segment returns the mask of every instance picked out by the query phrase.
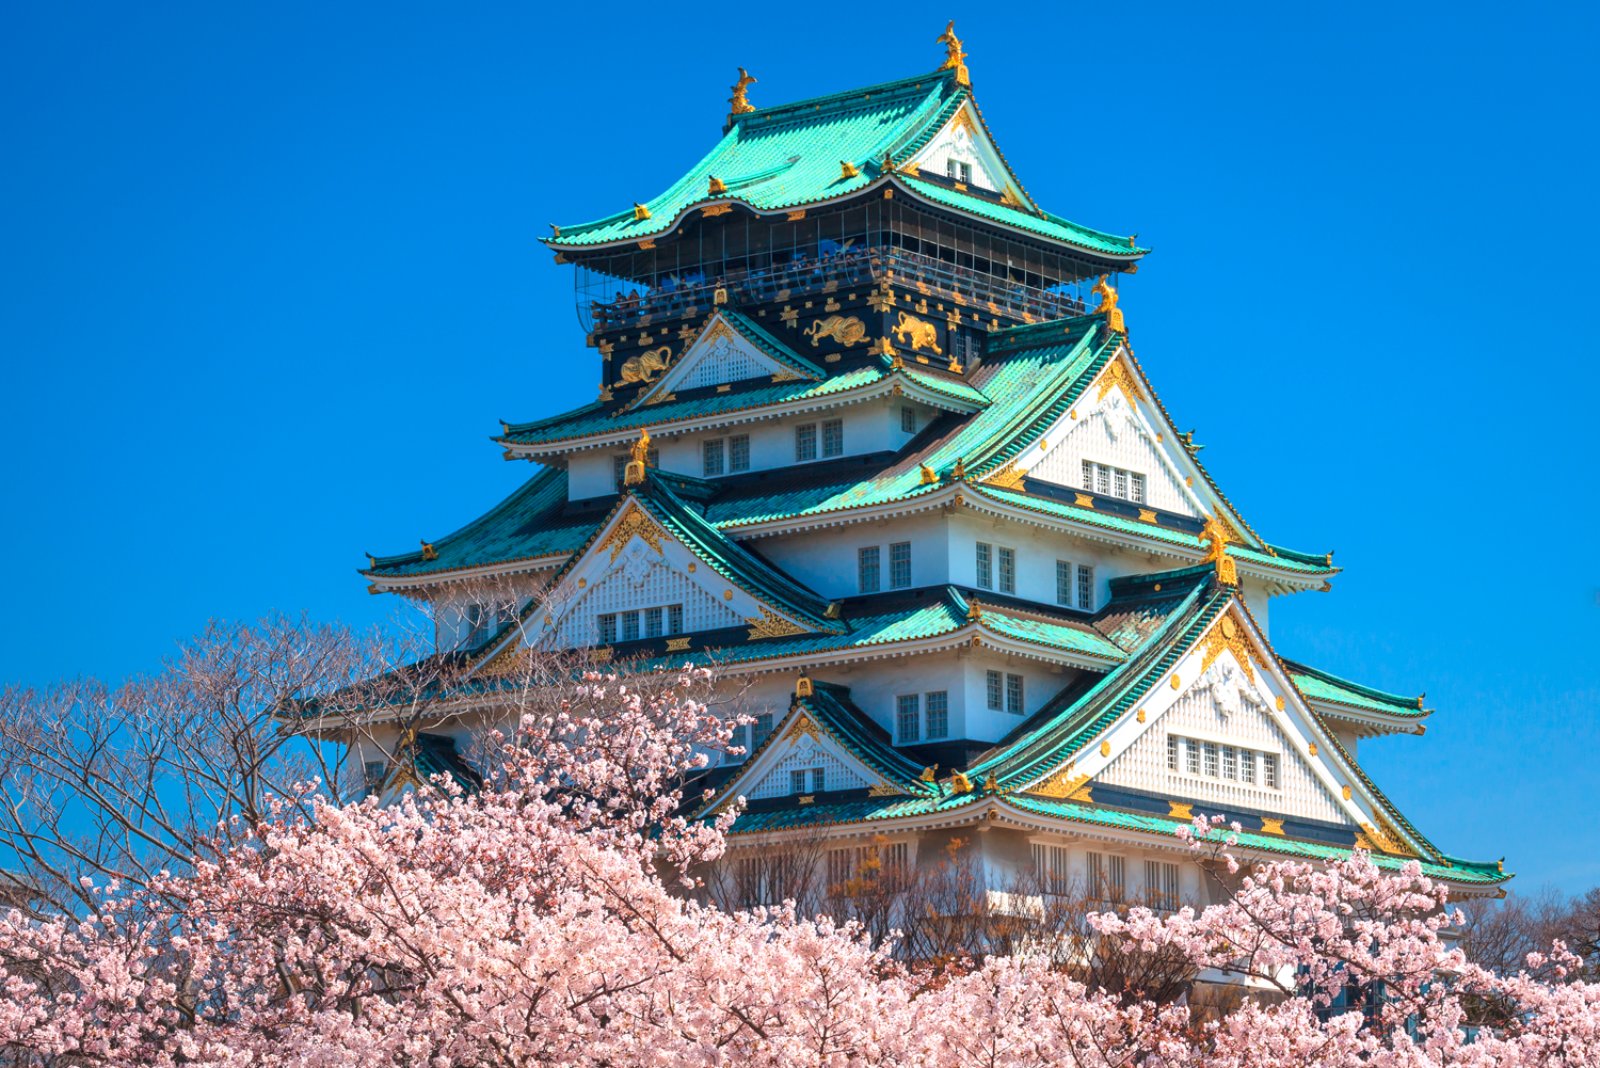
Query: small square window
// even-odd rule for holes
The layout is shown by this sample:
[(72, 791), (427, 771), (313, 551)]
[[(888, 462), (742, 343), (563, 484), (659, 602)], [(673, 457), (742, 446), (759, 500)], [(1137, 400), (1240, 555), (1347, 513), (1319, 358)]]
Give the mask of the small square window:
[(733, 472), (743, 472), (750, 470), (750, 440), (748, 435), (735, 435), (728, 438), (728, 471)]
[(935, 691), (925, 694), (925, 738), (930, 741), (942, 739), (948, 737), (948, 691)]
[(817, 456), (817, 428), (815, 423), (798, 425), (795, 429), (795, 458), (797, 462), (806, 462), (815, 460)]
[(908, 541), (890, 544), (890, 588), (901, 589), (910, 587), (912, 583), (911, 564), (911, 545)]
[(822, 422), (822, 454), (825, 458), (841, 456), (844, 451), (844, 429), (842, 420), (835, 419)]
[(920, 741), (920, 695), (899, 695), (896, 700), (897, 709), (896, 726), (897, 737), (900, 744), (914, 743)]
[(726, 443), (725, 439), (718, 438), (704, 441), (702, 449), (703, 459), (703, 475), (707, 477), (721, 476), (725, 470), (725, 453)]
[(864, 594), (878, 592), (880, 588), (880, 551), (877, 545), (858, 549), (858, 578), (859, 592)]
[(986, 672), (986, 703), (989, 710), (1004, 711), (1004, 681), (1002, 672), (991, 670)]

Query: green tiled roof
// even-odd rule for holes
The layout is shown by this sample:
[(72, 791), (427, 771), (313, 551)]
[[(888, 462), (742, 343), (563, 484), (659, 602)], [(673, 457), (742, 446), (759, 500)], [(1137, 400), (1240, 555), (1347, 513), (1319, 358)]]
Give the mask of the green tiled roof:
[[(936, 789), (920, 780), (922, 767), (895, 749), (889, 736), (852, 702), (849, 688), (821, 682), (814, 682), (812, 697), (796, 697), (794, 705), (812, 715), (840, 744), (895, 786), (913, 795), (934, 793)], [(782, 725), (772, 733), (779, 735)]]
[[(697, 208), (714, 203), (739, 203), (758, 213), (769, 214), (859, 195), (887, 182), (933, 204), (1116, 259), (1134, 260), (1146, 251), (1125, 238), (1085, 228), (1053, 215), (1030, 213), (926, 181), (883, 172), (884, 156), (907, 162), (971, 97), (948, 70), (731, 116), (728, 130), (713, 149), (667, 190), (643, 203), (649, 214), (641, 219), (631, 206), (593, 222), (559, 227), (558, 235), (544, 240), (552, 248), (573, 250), (660, 237)], [(727, 192), (713, 195), (709, 192), (712, 178), (721, 180)], [(844, 161), (856, 168), (855, 176), (844, 176)]]
[(766, 354), (796, 372), (814, 380), (827, 378), (827, 373), (823, 368), (802, 356), (780, 340), (754, 319), (736, 310), (724, 309), (720, 313), (744, 336)]
[(1421, 697), (1408, 697), (1379, 690), (1358, 684), (1295, 662), (1285, 661), (1285, 666), (1298, 689), (1310, 700), (1342, 705), (1361, 710), (1411, 720), (1421, 719), (1431, 714), (1431, 710), (1424, 708)]
[(436, 559), (427, 559), (423, 550), (375, 559), (374, 564), (362, 573), (375, 577), (394, 577), (435, 574), (467, 568), (570, 553), (581, 547), (592, 531), (599, 517), (594, 515), (566, 517), (562, 514), (567, 501), (567, 476), (565, 470), (544, 469), (485, 514), (456, 531), (431, 542)]

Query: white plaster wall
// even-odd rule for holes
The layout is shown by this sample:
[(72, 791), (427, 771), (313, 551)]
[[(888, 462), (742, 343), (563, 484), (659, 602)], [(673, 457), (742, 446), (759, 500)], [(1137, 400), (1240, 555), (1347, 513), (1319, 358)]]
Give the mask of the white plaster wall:
[[(1111, 578), (1171, 568), (1173, 561), (1166, 559), (1155, 562), (1130, 551), (1054, 531), (961, 512), (950, 519), (951, 582), (976, 587), (976, 546), (980, 541), (1017, 550), (1017, 590), (1015, 595), (1047, 605), (1056, 605), (1056, 562), (1087, 563), (1095, 568), (1095, 611), (1104, 606), (1108, 597)], [(994, 592), (999, 592), (996, 572)]]
[(1208, 878), (1186, 849), (1175, 837), (1171, 849), (1155, 849), (1111, 839), (1095, 840), (1076, 834), (1031, 833), (1008, 829), (1004, 831), (990, 831), (980, 837), (988, 884), (993, 888), (1028, 887), (1033, 882), (1035, 867), (1033, 844), (1066, 848), (1068, 878), (1081, 890), (1088, 882), (1090, 852), (1122, 856), (1125, 861), (1125, 890), (1129, 900), (1137, 900), (1147, 893), (1145, 862), (1151, 860), (1178, 864), (1179, 892), (1183, 903), (1205, 903)]
[(1111, 465), (1146, 476), (1146, 504), (1154, 508), (1193, 516), (1198, 514), (1177, 471), (1169, 463), (1151, 431), (1126, 402), (1120, 389), (1111, 389), (1103, 400), (1075, 407), (1076, 419), (1069, 415), (1064, 436), (1054, 442), (1045, 456), (1028, 469), (1028, 476), (1077, 489), (1082, 489), (1082, 460)]
[(963, 729), (967, 690), (964, 664), (954, 651), (896, 658), (818, 670), (816, 677), (850, 688), (853, 702), (893, 737), (898, 696), (904, 694), (922, 694), (942, 690), (949, 694), (950, 740), (965, 737)]
[(1242, 578), (1240, 587), (1248, 605), (1251, 614), (1259, 626), (1263, 635), (1270, 637), (1269, 624), (1270, 596), (1263, 581)]
[(881, 591), (889, 590), (889, 544), (908, 540), (911, 544), (912, 587), (950, 583), (948, 547), (944, 515), (920, 515), (757, 539), (750, 544), (764, 556), (820, 595), (832, 599), (858, 595), (858, 549), (874, 545), (880, 546)]
[[(999, 741), (1079, 676), (1078, 670), (1007, 655), (980, 647), (962, 658), (965, 667), (963, 736), (982, 741)], [(990, 670), (1023, 675), (1024, 715), (1018, 715), (989, 709), (987, 699), (987, 674)]]

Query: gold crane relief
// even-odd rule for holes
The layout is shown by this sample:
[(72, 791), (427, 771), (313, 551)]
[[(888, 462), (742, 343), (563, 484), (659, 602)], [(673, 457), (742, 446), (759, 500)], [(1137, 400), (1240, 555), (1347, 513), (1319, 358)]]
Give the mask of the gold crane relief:
[(833, 315), (814, 322), (803, 332), (805, 336), (810, 338), (813, 347), (817, 347), (821, 339), (826, 338), (831, 339), (848, 348), (867, 339), (865, 324), (857, 316), (843, 317)]
[(627, 360), (621, 365), (619, 381), (623, 384), (637, 382), (650, 383), (656, 375), (669, 367), (671, 360), (671, 350), (669, 345), (643, 352)]
[(892, 332), (895, 340), (916, 350), (927, 348), (937, 355), (942, 354), (942, 350), (937, 343), (937, 329), (933, 324), (919, 319), (901, 310)]

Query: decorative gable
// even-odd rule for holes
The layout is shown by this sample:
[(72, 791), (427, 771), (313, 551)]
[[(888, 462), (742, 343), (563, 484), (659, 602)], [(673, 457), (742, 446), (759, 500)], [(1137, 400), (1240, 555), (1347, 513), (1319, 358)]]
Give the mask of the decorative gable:
[(963, 105), (914, 157), (906, 168), (912, 172), (960, 181), (969, 187), (1000, 195), (1019, 206), (1028, 202), (1025, 194), (1012, 178), (997, 149), (978, 120), (972, 104)]
[(792, 380), (810, 377), (822, 378), (821, 372), (806, 374), (804, 362), (797, 357), (786, 360), (772, 354), (777, 342), (756, 336), (759, 327), (745, 327), (727, 314), (719, 311), (713, 314), (677, 360), (653, 386), (641, 395), (637, 403), (649, 403), (681, 390), (697, 389), (755, 379)]
[(738, 795), (757, 800), (790, 796), (803, 797), (820, 792), (866, 789), (876, 795), (897, 795), (902, 793), (846, 746), (804, 706), (791, 706), (790, 714), (780, 726), (778, 734), (757, 750), (748, 764), (721, 793), (723, 801)]

